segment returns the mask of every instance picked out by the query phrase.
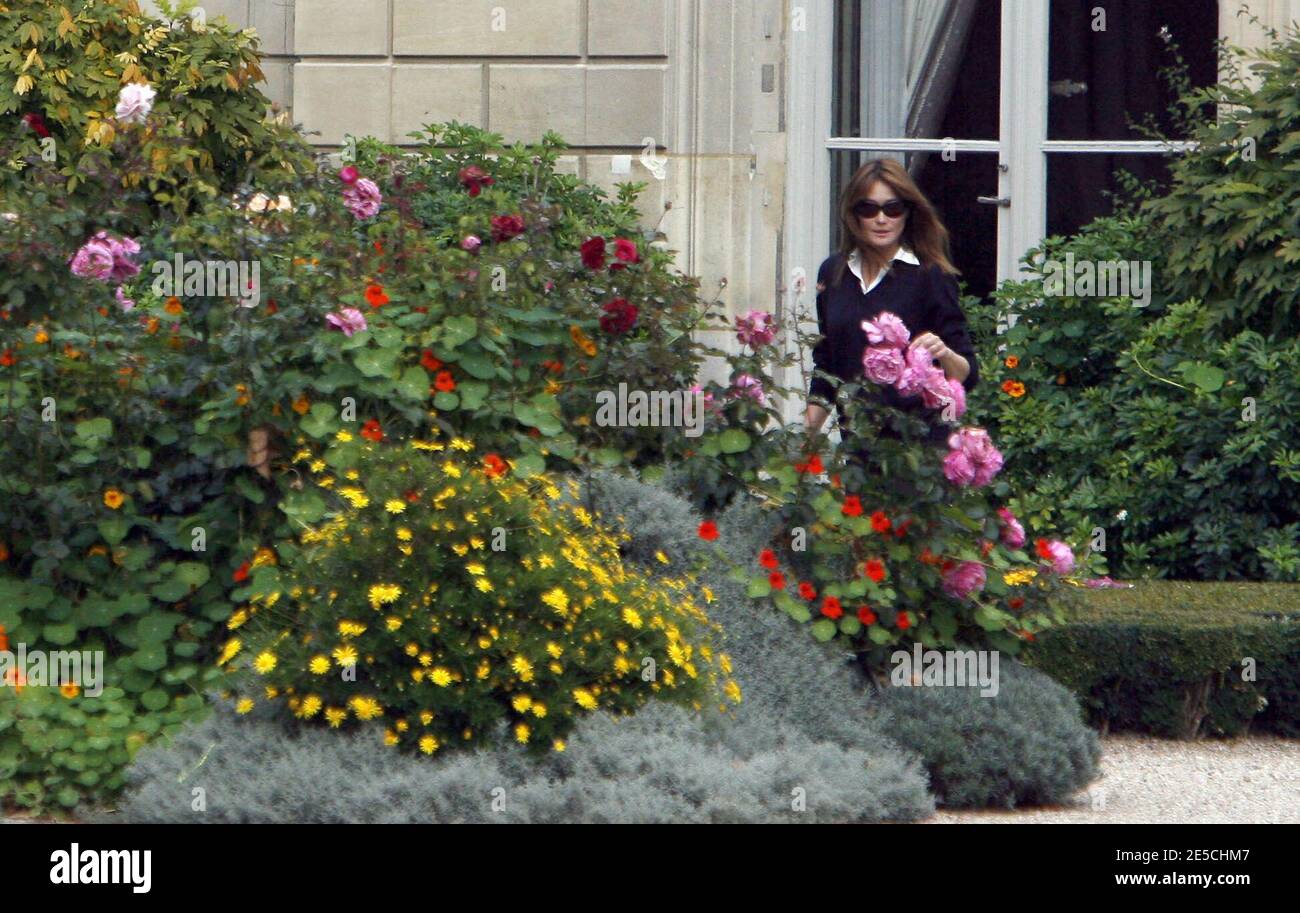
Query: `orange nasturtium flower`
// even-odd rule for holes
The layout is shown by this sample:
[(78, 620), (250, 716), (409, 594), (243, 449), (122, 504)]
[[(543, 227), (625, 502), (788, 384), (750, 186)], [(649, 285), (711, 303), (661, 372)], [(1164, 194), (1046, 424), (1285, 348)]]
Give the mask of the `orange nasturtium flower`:
[(179, 315), (183, 313), (183, 305), (178, 297), (172, 296), (167, 299), (164, 306), (164, 311), (170, 315)]
[(116, 510), (122, 506), (125, 500), (125, 496), (120, 490), (110, 487), (103, 494), (103, 501), (104, 505), (111, 509)]
[(1019, 358), (1015, 355), (1009, 355), (1004, 361), (1005, 366), (1009, 369), (1016, 369), (1019, 364)]
[(1014, 398), (1018, 398), (1024, 395), (1026, 391), (1024, 384), (1018, 381), (1006, 380), (1001, 386), (1002, 391)]

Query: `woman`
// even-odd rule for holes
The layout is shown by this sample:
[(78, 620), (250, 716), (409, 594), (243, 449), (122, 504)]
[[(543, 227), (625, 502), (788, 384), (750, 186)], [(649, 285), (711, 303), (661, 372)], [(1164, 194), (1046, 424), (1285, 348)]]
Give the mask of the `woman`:
[[(968, 392), (978, 381), (977, 360), (960, 304), (955, 268), (947, 257), (948, 233), (928, 201), (902, 166), (890, 158), (865, 163), (854, 175), (841, 196), (839, 214), (844, 236), (840, 251), (822, 262), (818, 276), (817, 310), (821, 340), (813, 349), (814, 367), (845, 382), (862, 379), (864, 354), (868, 341), (861, 324), (887, 310), (899, 316), (911, 333), (911, 347), (926, 347), (947, 377), (959, 381)], [(835, 384), (826, 378), (813, 376), (804, 423), (811, 435), (820, 430), (835, 401)], [(871, 392), (888, 404), (931, 419), (930, 441), (943, 441), (951, 429), (922, 406), (919, 396), (905, 399), (890, 387)], [(897, 438), (897, 433), (887, 427), (878, 433)], [(843, 414), (839, 416), (842, 433), (849, 433)], [(852, 451), (860, 451), (863, 444), (846, 442)]]

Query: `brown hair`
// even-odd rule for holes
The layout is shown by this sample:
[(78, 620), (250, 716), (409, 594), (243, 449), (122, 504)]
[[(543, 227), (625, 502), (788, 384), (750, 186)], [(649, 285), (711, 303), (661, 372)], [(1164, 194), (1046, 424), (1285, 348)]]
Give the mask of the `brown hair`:
[(854, 249), (858, 249), (865, 265), (872, 265), (877, 272), (886, 265), (883, 259), (860, 233), (860, 222), (852, 210), (856, 203), (867, 198), (870, 187), (878, 180), (890, 186), (899, 199), (911, 204), (899, 242), (914, 253), (923, 266), (936, 265), (945, 273), (955, 275), (959, 272), (949, 259), (949, 234), (931, 204), (902, 165), (890, 157), (865, 162), (855, 173), (842, 192), (839, 203), (839, 213), (842, 235), (839, 252), (842, 256), (832, 276), (832, 282), (837, 285), (842, 279), (847, 257)]

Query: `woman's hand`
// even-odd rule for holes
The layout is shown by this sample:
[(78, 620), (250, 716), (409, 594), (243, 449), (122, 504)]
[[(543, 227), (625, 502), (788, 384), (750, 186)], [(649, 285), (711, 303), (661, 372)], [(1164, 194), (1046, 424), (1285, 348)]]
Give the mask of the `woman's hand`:
[(970, 366), (965, 357), (947, 347), (941, 338), (931, 332), (923, 332), (913, 339), (909, 348), (925, 347), (940, 365), (948, 378), (962, 382), (969, 376)]
[(949, 355), (953, 354), (940, 337), (930, 332), (923, 332), (913, 339), (909, 348), (925, 347), (937, 362)]

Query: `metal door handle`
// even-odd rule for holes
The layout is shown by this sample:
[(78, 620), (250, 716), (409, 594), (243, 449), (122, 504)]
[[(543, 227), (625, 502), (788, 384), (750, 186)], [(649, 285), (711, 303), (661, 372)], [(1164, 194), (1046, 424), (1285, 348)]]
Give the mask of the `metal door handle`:
[(995, 205), (1002, 207), (1009, 207), (1011, 202), (1009, 197), (978, 196), (976, 201), (982, 204)]

